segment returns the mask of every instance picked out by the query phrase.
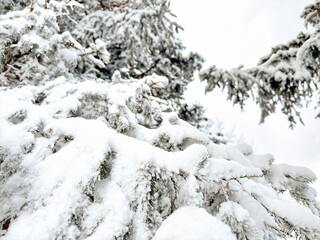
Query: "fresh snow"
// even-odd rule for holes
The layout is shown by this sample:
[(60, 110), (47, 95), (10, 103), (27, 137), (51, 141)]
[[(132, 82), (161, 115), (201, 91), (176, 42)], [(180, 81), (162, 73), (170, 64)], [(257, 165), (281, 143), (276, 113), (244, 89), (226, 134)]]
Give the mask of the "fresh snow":
[[(256, 231), (248, 228), (257, 239), (262, 236), (265, 224), (276, 229), (277, 225), (269, 213), (275, 214), (296, 226), (314, 231), (319, 228), (318, 217), (312, 214), (310, 210), (297, 204), (291, 205), (281, 200), (277, 194), (263, 179), (263, 171), (267, 171), (271, 183), (276, 185), (280, 177), (289, 175), (299, 180), (313, 180), (314, 176), (310, 170), (290, 166), (272, 165), (272, 155), (254, 156), (249, 145), (218, 145), (210, 143), (206, 135), (180, 119), (175, 114), (163, 112), (157, 99), (139, 98), (137, 94), (144, 94), (149, 91), (149, 86), (139, 81), (123, 82), (121, 89), (119, 83), (97, 82), (88, 81), (78, 82), (69, 81), (65, 78), (59, 78), (54, 81), (38, 87), (32, 86), (2, 90), (0, 97), (0, 149), (5, 158), (1, 170), (2, 178), (0, 215), (5, 218), (12, 218), (9, 230), (2, 238), (6, 240), (33, 239), (51, 239), (51, 236), (67, 236), (68, 238), (99, 239), (104, 235), (108, 240), (127, 232), (133, 223), (136, 239), (149, 239), (155, 234), (149, 231), (144, 222), (146, 217), (143, 202), (151, 197), (149, 182), (152, 177), (161, 173), (179, 179), (175, 188), (179, 188), (174, 210), (170, 215), (171, 202), (170, 197), (163, 197), (160, 204), (164, 209), (165, 219), (160, 214), (157, 218), (161, 227), (156, 232), (155, 239), (236, 239), (227, 226), (211, 214), (204, 209), (208, 197), (221, 191), (230, 191), (229, 199), (240, 204), (229, 209), (237, 209), (234, 216), (238, 222), (250, 223), (257, 226)], [(163, 119), (157, 128), (147, 128), (141, 125), (138, 113), (133, 111), (138, 101), (145, 105), (152, 103), (156, 110), (153, 114)], [(226, 215), (226, 205), (221, 205), (218, 216), (227, 223), (229, 219)], [(118, 131), (126, 130), (128, 134), (121, 134), (111, 127), (114, 121), (124, 124)], [(40, 105), (34, 104), (35, 99), (44, 91), (47, 95)], [(107, 178), (101, 178), (101, 167), (106, 165), (108, 171)], [(83, 108), (83, 98), (92, 109)], [(80, 114), (84, 117), (67, 117), (71, 114)], [(155, 120), (151, 115), (149, 123), (153, 125)], [(104, 118), (106, 111), (109, 111), (109, 119)], [(132, 205), (137, 205), (137, 210), (132, 209)], [(198, 192), (203, 187), (204, 193)], [(231, 230), (237, 232), (238, 227)], [(281, 168), (284, 174), (279, 174)], [(165, 135), (167, 140), (162, 142)]]
[[(202, 60), (198, 54), (182, 55), (183, 47), (173, 32), (181, 27), (170, 20), (170, 12), (166, 0), (117, 2), (118, 6), (112, 10), (107, 7), (103, 11), (98, 1), (83, 1), (86, 12), (75, 12), (73, 16), (80, 22), (64, 18), (74, 6), (79, 10), (77, 2), (49, 1), (47, 9), (43, 9), (43, 1), (36, 0), (32, 9), (11, 12), (0, 16), (0, 49), (1, 53), (0, 94), (0, 237), (5, 240), (104, 239), (164, 240), (173, 239), (199, 239), (228, 240), (241, 239), (268, 240), (282, 238), (293, 235), (306, 239), (320, 239), (320, 205), (316, 198), (316, 191), (308, 185), (317, 178), (312, 171), (302, 167), (274, 164), (275, 160), (272, 155), (256, 155), (248, 144), (229, 144), (228, 138), (219, 132), (215, 132), (215, 123), (205, 117), (203, 108), (182, 103), (179, 99), (195, 71), (200, 69)], [(288, 192), (294, 200), (288, 202), (281, 199), (281, 192)], [(242, 80), (241, 87), (246, 86)]]
[(208, 213), (205, 209), (192, 206), (188, 206), (186, 207), (182, 207), (177, 210), (164, 221), (161, 225), (153, 239), (154, 240), (204, 240), (202, 239), (211, 240), (236, 240), (236, 237), (233, 235), (229, 226), (225, 224), (217, 218)]

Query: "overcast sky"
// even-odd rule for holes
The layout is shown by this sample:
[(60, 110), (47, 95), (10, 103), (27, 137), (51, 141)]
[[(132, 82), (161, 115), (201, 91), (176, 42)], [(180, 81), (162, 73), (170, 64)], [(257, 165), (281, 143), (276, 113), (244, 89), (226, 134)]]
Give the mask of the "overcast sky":
[[(269, 53), (272, 46), (286, 42), (295, 37), (300, 31), (305, 30), (303, 22), (299, 17), (305, 5), (314, 1), (308, 0), (225, 0), (199, 0), (195, 1), (183, 0), (171, 0), (171, 8), (177, 16), (177, 22), (184, 27), (184, 31), (180, 33), (180, 37), (189, 50), (198, 52), (207, 60), (206, 64), (228, 69), (242, 64), (250, 67), (257, 63), (259, 58)], [(312, 106), (303, 110), (303, 116), (306, 126), (298, 125), (293, 131), (288, 129), (288, 123), (285, 116), (279, 113), (267, 118), (266, 123), (259, 125), (260, 111), (254, 103), (249, 102), (243, 113), (226, 100), (226, 95), (219, 90), (204, 96), (204, 84), (197, 81), (191, 84), (186, 96), (189, 101), (198, 101), (208, 109), (208, 114), (213, 117), (217, 117), (223, 121), (226, 129), (235, 129), (235, 134), (245, 137), (247, 142), (251, 144), (257, 153), (272, 153), (278, 163), (287, 163), (309, 167), (320, 177), (320, 119), (314, 120), (316, 113)], [(320, 193), (320, 181), (316, 186), (318, 193)]]

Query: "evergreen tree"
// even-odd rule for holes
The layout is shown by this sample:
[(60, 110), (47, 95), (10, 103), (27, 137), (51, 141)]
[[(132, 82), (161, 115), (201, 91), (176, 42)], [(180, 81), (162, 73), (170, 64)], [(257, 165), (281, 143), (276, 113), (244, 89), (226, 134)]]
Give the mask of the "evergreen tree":
[[(84, 46), (88, 47), (94, 42), (98, 40), (104, 41), (107, 45), (107, 49), (110, 54), (110, 59), (109, 64), (104, 67), (92, 68), (82, 65), (80, 69), (82, 73), (87, 72), (92, 73), (96, 76), (109, 80), (115, 71), (119, 71), (124, 78), (132, 77), (139, 79), (154, 73), (161, 76), (165, 76), (169, 80), (169, 84), (166, 89), (159, 89), (153, 90), (155, 94), (164, 98), (179, 99), (184, 91), (186, 86), (193, 78), (194, 72), (200, 69), (203, 59), (196, 53), (183, 54), (184, 47), (181, 42), (174, 34), (183, 28), (177, 24), (172, 18), (173, 15), (170, 10), (168, 5), (167, 0), (137, 0), (133, 1), (103, 0), (97, 0), (93, 1), (83, 0), (84, 11), (74, 14), (78, 23), (72, 31), (73, 36)], [(63, 22), (63, 26), (67, 26), (72, 25)]]
[[(174, 28), (179, 26), (171, 20), (168, 3), (164, 1), (118, 1), (114, 0), (82, 1), (82, 5), (74, 1), (33, 1), (27, 8), (17, 11), (5, 10), (0, 17), (1, 71), (0, 106), (0, 237), (5, 240), (34, 239), (139, 239), (204, 239), (277, 239), (292, 236), (302, 239), (320, 239), (320, 205), (316, 198), (316, 192), (309, 184), (316, 180), (315, 174), (306, 168), (274, 163), (273, 155), (255, 155), (248, 144), (232, 145), (218, 132), (212, 132), (212, 122), (205, 117), (201, 105), (188, 106), (176, 99), (181, 96), (187, 82), (192, 80), (193, 74), (200, 66), (201, 60), (195, 53), (185, 57), (181, 43), (174, 35)], [(282, 200), (280, 193), (288, 191), (295, 201)]]
[[(261, 122), (263, 122), (267, 116), (275, 112), (277, 104), (281, 106), (281, 110), (283, 114), (287, 115), (291, 128), (295, 125), (298, 119), (303, 123), (300, 113), (300, 108), (309, 102), (318, 90), (319, 86), (320, 41), (319, 22), (319, 17), (320, 1), (316, 0), (315, 3), (310, 5), (305, 8), (301, 16), (305, 21), (305, 26), (309, 25), (313, 27), (312, 33), (299, 33), (296, 39), (290, 41), (286, 44), (282, 44), (274, 47), (270, 54), (260, 59), (258, 65), (252, 68), (244, 69), (241, 67), (232, 69), (228, 71), (219, 69), (214, 65), (204, 70), (200, 74), (200, 80), (207, 81), (206, 92), (210, 92), (217, 87), (226, 88), (228, 93), (228, 100), (231, 100), (234, 104), (238, 104), (243, 108), (246, 100), (252, 96), (261, 109)], [(316, 117), (320, 117), (319, 113)]]
[(31, 2), (30, 0), (5, 0), (7, 1), (2, 1), (0, 7), (0, 14), (5, 14), (10, 11), (17, 10), (21, 10), (28, 6)]

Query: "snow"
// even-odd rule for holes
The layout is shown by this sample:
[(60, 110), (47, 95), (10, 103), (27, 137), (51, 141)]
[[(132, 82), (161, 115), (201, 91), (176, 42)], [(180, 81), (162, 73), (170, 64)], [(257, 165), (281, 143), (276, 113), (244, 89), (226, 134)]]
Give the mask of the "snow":
[(152, 87), (160, 89), (164, 89), (168, 84), (168, 79), (166, 77), (155, 75), (157, 74), (153, 74), (150, 76), (148, 76), (143, 79), (144, 82), (148, 85)]
[(270, 154), (259, 155), (255, 155), (253, 154), (248, 157), (251, 161), (254, 166), (262, 170), (263, 171), (269, 171), (273, 162), (274, 162), (274, 156)]
[(262, 240), (263, 239), (263, 235), (262, 231), (258, 228), (255, 222), (250, 215), (249, 211), (244, 208), (240, 205), (236, 203), (231, 201), (228, 201), (221, 204), (219, 210), (217, 217), (224, 222), (225, 222), (229, 223), (232, 229), (232, 231), (236, 233), (238, 239), (244, 236), (245, 235), (250, 239)]
[[(0, 215), (5, 219), (11, 219), (10, 228), (2, 235), (3, 240), (49, 239), (53, 236), (75, 239), (95, 239), (121, 237), (131, 230), (135, 239), (181, 239), (235, 239), (234, 234), (242, 231), (256, 239), (261, 239), (266, 227), (279, 228), (271, 213), (285, 219), (296, 227), (318, 234), (318, 213), (315, 194), (310, 187), (303, 196), (308, 197), (313, 213), (305, 207), (281, 200), (270, 184), (276, 186), (290, 179), (291, 186), (297, 182), (306, 184), (315, 179), (315, 175), (309, 169), (285, 165), (274, 165), (272, 155), (255, 155), (249, 145), (218, 145), (211, 142), (206, 134), (178, 118), (176, 113), (164, 111), (168, 108), (155, 98), (143, 97), (150, 95), (152, 84), (136, 80), (124, 81), (119, 77), (115, 83), (96, 81), (78, 81), (60, 77), (44, 85), (2, 89), (0, 96), (0, 153), (5, 157), (1, 164)], [(228, 222), (227, 208), (234, 211), (232, 224)], [(210, 198), (221, 201), (221, 205), (207, 205)], [(150, 229), (146, 223), (151, 218), (155, 226)], [(41, 102), (35, 101), (45, 93)], [(144, 106), (142, 113), (135, 109)], [(150, 213), (150, 204), (159, 208), (153, 208)]]
[(177, 210), (164, 221), (154, 236), (153, 240), (177, 240), (175, 239), (184, 240), (204, 240), (202, 239), (211, 240), (235, 240), (236, 238), (232, 233), (230, 228), (225, 224), (217, 218), (209, 214), (205, 209), (192, 206), (185, 206), (187, 207), (182, 207)]
[(275, 164), (271, 166), (271, 174), (269, 174), (269, 180), (275, 188), (281, 190), (286, 189), (291, 187), (290, 184), (293, 180), (301, 182), (307, 182), (305, 183), (311, 182), (316, 180), (316, 176), (314, 172), (311, 170), (305, 167), (296, 166), (292, 166), (287, 164)]
[[(19, 208), (28, 202), (28, 207), (17, 220), (13, 220), (10, 226), (10, 230), (3, 239), (49, 239), (52, 233), (57, 234), (60, 230), (65, 229), (70, 215), (79, 208), (85, 207), (88, 202), (82, 192), (98, 173), (99, 166), (108, 152), (113, 151), (117, 153), (116, 161), (113, 165), (112, 180), (109, 186), (120, 186), (119, 198), (125, 198), (128, 202), (133, 201), (137, 193), (135, 193), (136, 180), (139, 176), (139, 169), (145, 166), (154, 165), (172, 172), (178, 173), (182, 171), (194, 174), (198, 168), (198, 164), (208, 155), (206, 148), (202, 145), (193, 144), (183, 151), (170, 153), (154, 147), (149, 143), (120, 134), (110, 128), (104, 123), (98, 120), (88, 120), (81, 118), (55, 119), (50, 115), (58, 116), (50, 108), (36, 106), (29, 102), (20, 101), (7, 94), (3, 94), (0, 99), (1, 119), (1, 128), (7, 131), (1, 131), (1, 139), (6, 140), (1, 142), (1, 146), (13, 153), (19, 154), (23, 148), (29, 144), (32, 146), (20, 164), (24, 174), (17, 174), (13, 176), (14, 181), (9, 181), (3, 191), (13, 197), (16, 195), (11, 190), (23, 185), (27, 192), (26, 199), (21, 199), (12, 206), (12, 202), (2, 202), (2, 214), (11, 208)], [(17, 109), (26, 111), (25, 119), (15, 125), (7, 120)], [(43, 132), (50, 137), (36, 137), (29, 131), (39, 124), (43, 125)], [(51, 154), (50, 148), (55, 149), (59, 136), (70, 136), (68, 141), (63, 144), (62, 148)], [(120, 232), (125, 230), (127, 222), (120, 219), (118, 227)], [(109, 222), (113, 218), (111, 212), (105, 216), (103, 222)], [(69, 82), (61, 88), (67, 91), (73, 88)], [(46, 106), (58, 96), (47, 100), (42, 104)], [(75, 107), (71, 105), (59, 105), (66, 109)], [(15, 94), (24, 93), (25, 91), (13, 90)], [(103, 202), (108, 202), (113, 200), (107, 198)], [(120, 209), (127, 208), (125, 203)], [(88, 226), (95, 225), (89, 221)], [(144, 151), (137, 151), (137, 149), (144, 149)], [(28, 228), (24, 225), (28, 221)], [(40, 231), (33, 231), (37, 227)], [(100, 219), (94, 218), (99, 223)], [(57, 82), (63, 81), (59, 78)], [(102, 90), (99, 86), (95, 88)], [(114, 194), (110, 194), (111, 199)]]
[(273, 199), (266, 197), (261, 197), (260, 199), (263, 205), (264, 204), (268, 209), (268, 210), (274, 213), (283, 218), (294, 225), (297, 226), (310, 230), (311, 232), (315, 230), (320, 230), (320, 218), (312, 214), (311, 210), (295, 202), (291, 201)]
[(208, 164), (207, 168), (203, 169), (199, 172), (206, 175), (211, 179), (215, 181), (219, 181), (220, 179), (227, 180), (238, 178), (247, 177), (261, 177), (262, 173), (259, 169), (255, 168), (247, 168), (244, 166), (235, 161), (228, 161), (224, 159), (220, 159), (210, 158), (208, 160)]
[[(111, 239), (115, 239), (112, 237), (118, 235), (122, 232), (121, 226), (129, 225), (131, 219), (133, 214), (130, 210), (126, 197), (120, 187), (116, 184), (107, 180), (103, 180), (103, 181), (96, 183), (96, 188), (95, 199), (97, 199), (97, 202), (93, 203), (88, 209), (86, 218), (84, 224), (88, 226), (89, 229), (93, 229), (97, 227), (94, 234), (87, 238), (88, 240)], [(99, 226), (95, 226), (96, 222), (102, 222)], [(92, 232), (86, 232), (89, 236)]]
[[(125, 72), (115, 71), (109, 82), (94, 73), (80, 74), (81, 70), (98, 71), (97, 67), (108, 67), (110, 54), (106, 51), (110, 38), (92, 36), (96, 41), (87, 43), (88, 48), (82, 47), (69, 32), (59, 33), (56, 16), (67, 10), (67, 4), (51, 1), (49, 11), (37, 6), (32, 12), (18, 12), (16, 17), (25, 20), (23, 28), (15, 27), (10, 14), (3, 20), (19, 32), (17, 44), (11, 45), (17, 51), (32, 51), (30, 55), (18, 59), (20, 81), (7, 76), (4, 82), (9, 87), (0, 89), (0, 235), (3, 240), (98, 239), (135, 239), (140, 240), (161, 239), (227, 239), (245, 238), (250, 239), (276, 238), (284, 227), (280, 224), (283, 219), (294, 227), (288, 231), (300, 231), (313, 240), (320, 235), (318, 223), (320, 207), (316, 199), (316, 193), (307, 185), (316, 178), (312, 172), (304, 168), (282, 165), (273, 165), (273, 157), (269, 155), (255, 155), (248, 144), (231, 145), (214, 143), (204, 128), (197, 128), (179, 118), (176, 112), (179, 103), (167, 96), (175, 92), (166, 91), (175, 85), (165, 77), (152, 74), (138, 80), (130, 77), (123, 79)], [(105, 25), (115, 25), (114, 19), (120, 22), (124, 32), (129, 31), (136, 44), (129, 38), (128, 52), (122, 51), (124, 60), (122, 70), (128, 72), (132, 66), (125, 63), (133, 54), (144, 55), (145, 48), (149, 51), (148, 41), (161, 42), (155, 38), (156, 31), (144, 41), (139, 42), (145, 32), (141, 33), (130, 25), (142, 18), (157, 15), (166, 6), (161, 0), (157, 6), (146, 11), (139, 7), (114, 14), (106, 11), (93, 12), (87, 20), (98, 29), (92, 29), (94, 36), (104, 22), (89, 19), (96, 16), (109, 21)], [(291, 212), (283, 206), (288, 202), (282, 201), (277, 191), (278, 185), (296, 195), (296, 200), (308, 205), (311, 210), (297, 204), (287, 204), (296, 209)], [(174, 66), (162, 66), (169, 75), (180, 76), (176, 71), (187, 71), (186, 75), (195, 71)], [(11, 36), (1, 22), (1, 41)], [(128, 15), (132, 17), (128, 28), (124, 26)], [(171, 61), (162, 58), (160, 64), (167, 65)], [(183, 62), (180, 55), (168, 52)], [(177, 25), (167, 20), (170, 28)], [(164, 91), (163, 100), (157, 91)], [(147, 67), (149, 62), (139, 59)], [(170, 33), (165, 40), (172, 41)], [(3, 224), (9, 221), (10, 225), (5, 228)], [(120, 41), (122, 36), (113, 36)], [(185, 79), (180, 79), (183, 88)], [(88, 36), (82, 41), (90, 41)]]

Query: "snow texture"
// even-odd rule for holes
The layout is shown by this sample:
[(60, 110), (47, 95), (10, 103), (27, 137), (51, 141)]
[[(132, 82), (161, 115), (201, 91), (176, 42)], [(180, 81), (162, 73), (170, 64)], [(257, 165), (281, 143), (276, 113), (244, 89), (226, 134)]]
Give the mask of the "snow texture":
[[(320, 229), (319, 218), (307, 208), (296, 203), (283, 201), (267, 181), (277, 188), (289, 175), (297, 181), (314, 180), (315, 176), (310, 170), (292, 166), (272, 165), (272, 155), (256, 156), (249, 145), (218, 145), (211, 142), (205, 134), (180, 119), (173, 113), (163, 112), (161, 102), (154, 98), (140, 96), (150, 94), (150, 87), (143, 81), (133, 80), (129, 82), (121, 80), (113, 83), (93, 81), (72, 81), (61, 77), (44, 85), (2, 89), (0, 96), (0, 120), (1, 182), (0, 213), (2, 223), (10, 218), (10, 227), (3, 231), (2, 239), (50, 239), (54, 238), (73, 239), (111, 239), (129, 234), (136, 239), (151, 239), (155, 233), (155, 239), (234, 239), (240, 229), (253, 239), (260, 239), (265, 233), (266, 226), (279, 230), (279, 225), (274, 221), (275, 216), (316, 236)], [(217, 204), (229, 200), (238, 205)], [(233, 216), (225, 215), (234, 209)], [(147, 219), (153, 223), (151, 228), (147, 223)], [(36, 101), (40, 98), (44, 98), (40, 104)], [(143, 113), (135, 110), (142, 107)], [(145, 113), (149, 118), (142, 118)]]
[(200, 240), (204, 239), (211, 240), (236, 240), (236, 237), (232, 234), (231, 229), (217, 218), (207, 213), (205, 209), (192, 206), (182, 207), (177, 210), (163, 222), (153, 239), (154, 240), (173, 240), (177, 239), (186, 240)]
[[(79, 18), (79, 25), (69, 19), (69, 10), (82, 8), (75, 1), (57, 1), (51, 0), (45, 10), (44, 1), (33, 1), (32, 5), (21, 11), (13, 11), (0, 16), (0, 172), (0, 236), (2, 240), (109, 239), (133, 239), (137, 240), (162, 239), (257, 239), (270, 240), (294, 235), (303, 239), (320, 239), (320, 205), (316, 198), (316, 191), (308, 185), (316, 179), (313, 172), (305, 168), (286, 165), (275, 165), (273, 155), (256, 155), (248, 144), (231, 145), (222, 137), (221, 143), (204, 123), (210, 123), (203, 115), (203, 109), (198, 106), (182, 108), (179, 99), (185, 86), (199, 66), (197, 55), (181, 56), (182, 44), (174, 38), (173, 29), (180, 27), (166, 17), (170, 13), (166, 0), (118, 2), (114, 0), (103, 10), (100, 2), (83, 0), (87, 15), (77, 11), (73, 16)], [(289, 191), (294, 200), (288, 202), (281, 199), (280, 192)], [(76, 24), (73, 33), (65, 23)], [(103, 24), (111, 28), (104, 33)]]

